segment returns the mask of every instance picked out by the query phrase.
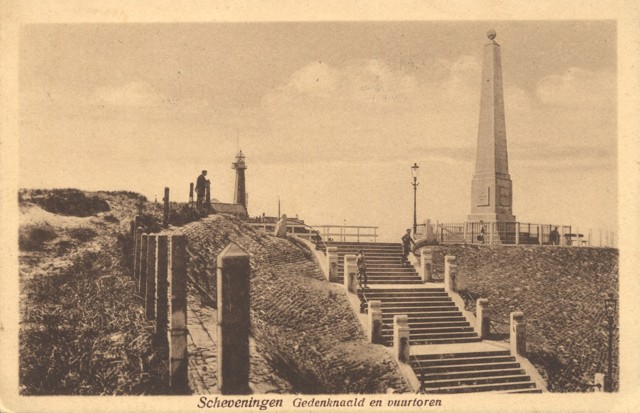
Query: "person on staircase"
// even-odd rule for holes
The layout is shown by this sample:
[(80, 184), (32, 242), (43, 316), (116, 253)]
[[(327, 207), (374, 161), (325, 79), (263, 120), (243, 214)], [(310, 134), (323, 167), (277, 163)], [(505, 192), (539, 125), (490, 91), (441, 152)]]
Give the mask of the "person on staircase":
[(366, 263), (365, 256), (363, 250), (359, 250), (358, 254), (356, 257), (356, 263), (358, 274), (358, 278), (359, 282), (363, 289), (368, 289), (367, 282)]
[(411, 236), (411, 229), (407, 229), (405, 235), (401, 238), (402, 242), (403, 250), (402, 265), (405, 266), (410, 265), (408, 258), (412, 244), (415, 245), (415, 243)]

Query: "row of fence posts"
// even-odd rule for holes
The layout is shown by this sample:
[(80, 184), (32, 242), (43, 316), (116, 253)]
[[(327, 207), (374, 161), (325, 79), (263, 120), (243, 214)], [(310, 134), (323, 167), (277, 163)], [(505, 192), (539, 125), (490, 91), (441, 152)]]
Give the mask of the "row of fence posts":
[[(168, 349), (169, 373), (169, 386), (173, 394), (189, 394), (188, 374), (187, 327), (187, 239), (179, 230), (169, 233), (145, 233), (141, 225), (141, 218), (137, 215), (132, 223), (134, 244), (133, 259), (133, 277), (137, 291), (143, 299), (146, 319), (155, 322), (155, 342)], [(250, 292), (250, 266), (249, 255), (232, 242), (217, 256), (217, 387), (220, 394), (250, 394), (248, 382), (249, 372)], [(164, 196), (168, 201), (168, 188)]]

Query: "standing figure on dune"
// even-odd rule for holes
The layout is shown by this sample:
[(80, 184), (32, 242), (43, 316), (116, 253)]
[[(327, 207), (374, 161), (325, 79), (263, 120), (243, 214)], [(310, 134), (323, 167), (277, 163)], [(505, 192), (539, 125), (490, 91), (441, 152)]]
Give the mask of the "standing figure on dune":
[(197, 196), (197, 209), (200, 210), (202, 206), (205, 197), (207, 185), (211, 182), (206, 178), (207, 172), (206, 170), (202, 170), (202, 174), (198, 176), (195, 189)]

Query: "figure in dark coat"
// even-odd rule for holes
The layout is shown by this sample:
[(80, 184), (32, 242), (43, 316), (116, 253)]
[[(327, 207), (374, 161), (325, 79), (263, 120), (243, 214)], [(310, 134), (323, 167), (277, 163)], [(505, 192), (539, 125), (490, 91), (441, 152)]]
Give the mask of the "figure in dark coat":
[(197, 179), (195, 189), (197, 196), (197, 206), (199, 210), (201, 208), (206, 194), (206, 188), (210, 181), (206, 177), (207, 173), (204, 169)]
[(560, 237), (560, 235), (558, 231), (558, 227), (555, 227), (554, 230), (551, 231), (549, 235), (549, 240), (551, 245), (559, 245)]
[(368, 288), (367, 283), (366, 263), (364, 254), (363, 250), (359, 250), (358, 254), (356, 258), (356, 263), (358, 274), (358, 278), (363, 289)]
[(410, 234), (411, 230), (407, 229), (405, 234), (402, 238), (403, 252), (402, 265), (409, 265), (408, 258), (412, 244), (415, 245), (415, 243)]

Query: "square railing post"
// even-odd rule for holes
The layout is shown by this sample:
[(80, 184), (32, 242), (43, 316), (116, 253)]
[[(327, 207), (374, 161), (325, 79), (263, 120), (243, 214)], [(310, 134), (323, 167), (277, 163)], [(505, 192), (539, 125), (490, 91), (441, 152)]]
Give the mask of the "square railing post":
[(433, 264), (433, 260), (432, 249), (428, 248), (421, 248), (420, 269), (420, 275), (423, 282), (431, 282), (433, 278), (432, 268)]
[(408, 315), (394, 315), (393, 322), (393, 353), (395, 358), (399, 361), (405, 363), (409, 363), (410, 359), (410, 329), (408, 323)]
[(356, 294), (357, 292), (357, 280), (356, 255), (344, 255), (344, 285), (347, 291)]
[(382, 337), (381, 333), (382, 327), (382, 317), (381, 300), (373, 300), (368, 302), (368, 324), (369, 328), (368, 335), (369, 342), (376, 344), (382, 344)]
[(511, 353), (515, 355), (526, 356), (526, 324), (524, 320), (524, 316), (522, 312), (512, 312), (510, 315), (510, 347)]

